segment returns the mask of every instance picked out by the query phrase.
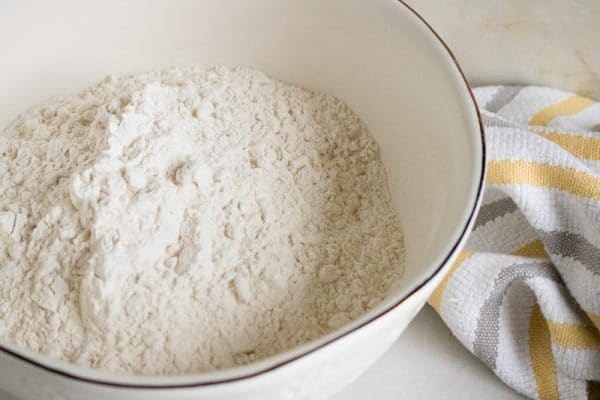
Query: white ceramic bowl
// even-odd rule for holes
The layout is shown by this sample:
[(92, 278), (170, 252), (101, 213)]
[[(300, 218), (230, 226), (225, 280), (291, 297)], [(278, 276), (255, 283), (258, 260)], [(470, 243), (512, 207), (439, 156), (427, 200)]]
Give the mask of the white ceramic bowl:
[(394, 342), (427, 299), (463, 243), (478, 206), (484, 172), (484, 146), (478, 111), (460, 70), (445, 44), (420, 17), (399, 0), (272, 0), (238, 1), (229, 0), (177, 1), (160, 0), (98, 1), (61, 0), (50, 2), (4, 2), (0, 8), (0, 88), (0, 125), (5, 125), (27, 106), (53, 94), (75, 91), (97, 81), (109, 73), (125, 74), (179, 65), (227, 64), (255, 67), (285, 81), (331, 93), (348, 102), (363, 119), (380, 144), (394, 200), (402, 220), (407, 254), (407, 267), (402, 287), (382, 304), (358, 320), (314, 342), (248, 366), (207, 374), (158, 378), (132, 377), (97, 371), (52, 360), (0, 341), (0, 388), (27, 399), (192, 399), (215, 400), (219, 399), (272, 400), (326, 398), (356, 378)]

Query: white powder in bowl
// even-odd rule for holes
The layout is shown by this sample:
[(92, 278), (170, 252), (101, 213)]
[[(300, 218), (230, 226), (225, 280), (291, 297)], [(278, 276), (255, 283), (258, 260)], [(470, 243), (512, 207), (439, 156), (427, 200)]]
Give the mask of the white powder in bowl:
[(75, 363), (108, 370), (147, 375), (169, 375), (216, 370), (252, 362), (315, 339), (357, 318), (391, 292), (403, 272), (403, 244), (398, 218), (391, 205), (385, 171), (372, 136), (351, 109), (335, 97), (290, 86), (254, 70), (220, 67), (209, 69), (179, 68), (118, 79), (112, 77), (76, 95), (54, 98), (20, 115), (0, 136), (0, 335), (15, 344)]

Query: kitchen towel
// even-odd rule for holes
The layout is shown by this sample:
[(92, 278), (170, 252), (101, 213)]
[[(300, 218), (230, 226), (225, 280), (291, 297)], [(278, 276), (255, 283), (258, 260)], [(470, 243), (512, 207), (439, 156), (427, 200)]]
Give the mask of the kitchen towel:
[(564, 91), (541, 87), (494, 86), (474, 89), (485, 128), (488, 161), (485, 196), (469, 240), (448, 274), (430, 298), (430, 302), (460, 341), (506, 383), (532, 399), (597, 399), (600, 376), (600, 103)]

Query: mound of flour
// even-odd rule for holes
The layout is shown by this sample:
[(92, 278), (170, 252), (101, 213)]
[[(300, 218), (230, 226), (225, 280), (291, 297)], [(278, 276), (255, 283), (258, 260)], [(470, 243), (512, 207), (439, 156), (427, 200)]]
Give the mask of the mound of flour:
[(392, 207), (377, 146), (360, 119), (339, 99), (273, 81), (256, 70), (219, 68), (207, 69), (177, 69), (117, 79), (112, 77), (76, 95), (54, 98), (20, 115), (0, 137), (0, 336), (17, 345), (82, 365), (136, 374), (167, 375), (208, 371), (249, 363), (316, 338), (356, 318), (385, 297), (403, 274), (403, 248), (398, 219)]

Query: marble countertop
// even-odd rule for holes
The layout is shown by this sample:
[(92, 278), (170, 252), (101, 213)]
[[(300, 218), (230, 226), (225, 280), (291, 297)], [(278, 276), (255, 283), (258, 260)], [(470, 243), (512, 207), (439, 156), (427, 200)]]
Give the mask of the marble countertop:
[(405, 0), (432, 25), (452, 49), (472, 85), (499, 83), (512, 84), (534, 84), (552, 86), (600, 99), (600, 0), (481, 0), (476, 2), (468, 0)]

